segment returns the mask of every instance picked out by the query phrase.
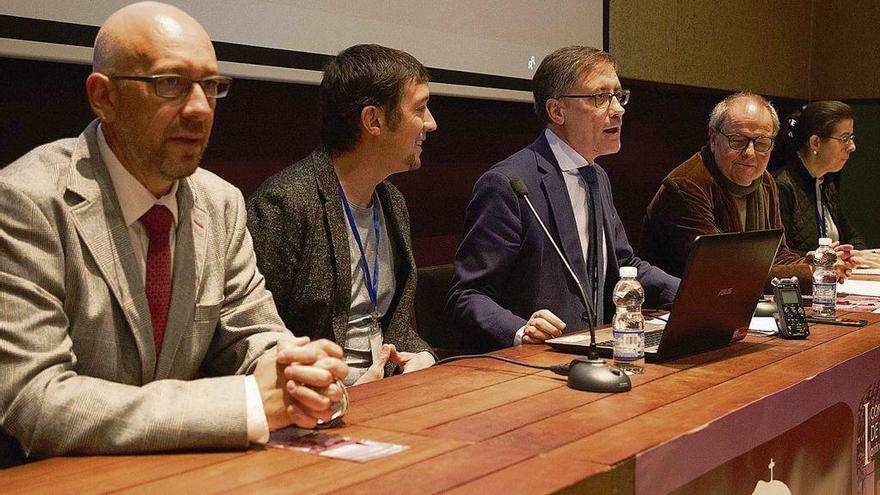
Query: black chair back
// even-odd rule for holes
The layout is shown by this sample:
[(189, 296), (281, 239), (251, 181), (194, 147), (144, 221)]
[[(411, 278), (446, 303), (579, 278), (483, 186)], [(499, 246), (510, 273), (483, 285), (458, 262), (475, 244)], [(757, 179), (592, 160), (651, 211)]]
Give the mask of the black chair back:
[(417, 331), (426, 342), (433, 347), (439, 358), (469, 353), (473, 350), (467, 348), (464, 334), (450, 323), (444, 312), (444, 308), (448, 292), (453, 276), (453, 264), (440, 265), (418, 268), (418, 281), (414, 304)]

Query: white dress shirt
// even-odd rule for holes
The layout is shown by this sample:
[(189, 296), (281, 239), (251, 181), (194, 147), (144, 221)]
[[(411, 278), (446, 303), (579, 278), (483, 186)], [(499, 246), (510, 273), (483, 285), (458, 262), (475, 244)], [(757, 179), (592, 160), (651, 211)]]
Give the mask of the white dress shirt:
[[(595, 165), (589, 162), (570, 146), (549, 129), (545, 129), (545, 135), (552, 151), (562, 171), (578, 230), (578, 234), (582, 250), (583, 259), (587, 261), (590, 238), (589, 238), (591, 216), (590, 211), (590, 196), (589, 187), (578, 169), (587, 166)], [(607, 248), (604, 235), (602, 235), (602, 245), (603, 259), (607, 260)], [(599, 225), (599, 234), (603, 232), (603, 226)], [(601, 267), (603, 277), (606, 266)]]
[[(169, 192), (158, 199), (123, 166), (109, 146), (103, 133), (103, 128), (99, 124), (97, 136), (100, 155), (108, 170), (130, 238), (135, 258), (138, 263), (143, 283), (146, 283), (146, 263), (150, 237), (139, 219), (154, 205), (163, 205), (171, 211), (174, 222), (169, 237), (172, 273), (176, 238), (176, 228), (178, 224), (178, 206), (176, 196), (179, 185), (178, 181), (174, 182)], [(245, 378), (245, 386), (247, 409), (247, 431), (249, 441), (256, 443), (267, 443), (269, 435), (268, 426), (258, 387), (255, 378), (248, 374)]]

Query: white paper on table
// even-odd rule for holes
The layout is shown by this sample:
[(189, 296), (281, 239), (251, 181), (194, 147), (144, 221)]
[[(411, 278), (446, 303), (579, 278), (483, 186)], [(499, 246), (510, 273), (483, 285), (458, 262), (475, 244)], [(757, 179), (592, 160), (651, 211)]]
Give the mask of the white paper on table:
[(774, 317), (753, 317), (750, 322), (749, 327), (749, 332), (753, 333), (757, 333), (765, 335), (770, 335), (775, 334), (778, 330), (777, 322)]
[[(771, 316), (772, 317), (752, 317), (752, 318), (749, 324), (749, 331), (765, 334), (774, 334), (779, 330), (775, 318)], [(650, 319), (645, 322), (646, 328), (647, 329), (648, 325), (655, 325), (660, 328), (665, 327), (665, 321), (658, 319)]]
[(273, 432), (267, 446), (326, 457), (361, 462), (365, 462), (398, 453), (407, 450), (409, 446), (362, 439), (356, 439), (324, 431), (311, 430), (289, 427), (284, 429)]
[(645, 321), (645, 330), (650, 331), (659, 330), (665, 328), (668, 317), (672, 315), (669, 313), (663, 319), (659, 318), (650, 318)]
[(880, 281), (875, 281), (855, 280), (849, 279), (843, 284), (837, 283), (837, 290), (838, 294), (842, 293), (875, 296), (880, 296)]
[(318, 454), (319, 456), (360, 462), (366, 462), (375, 459), (392, 455), (407, 450), (409, 446), (381, 442), (369, 440), (360, 440), (355, 443), (340, 444), (339, 446), (332, 447)]

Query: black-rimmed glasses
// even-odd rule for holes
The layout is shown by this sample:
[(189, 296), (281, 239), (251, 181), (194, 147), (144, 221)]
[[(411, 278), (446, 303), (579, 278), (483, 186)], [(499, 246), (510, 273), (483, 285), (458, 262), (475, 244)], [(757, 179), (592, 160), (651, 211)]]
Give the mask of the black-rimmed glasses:
[(226, 76), (211, 76), (198, 80), (194, 80), (184, 76), (169, 74), (162, 74), (158, 75), (141, 76), (131, 75), (120, 75), (108, 76), (113, 80), (131, 80), (151, 83), (157, 96), (170, 99), (179, 98), (188, 94), (193, 84), (199, 84), (207, 98), (224, 98), (228, 93), (232, 79)]
[(844, 144), (844, 145), (848, 145), (849, 143), (854, 141), (855, 137), (855, 134), (846, 134), (848, 135), (840, 136), (841, 137), (833, 136), (826, 136), (826, 138), (836, 140)]
[(729, 135), (720, 130), (716, 130), (727, 139), (728, 145), (732, 150), (739, 151), (746, 150), (751, 142), (755, 152), (762, 153), (770, 151), (774, 144), (774, 140), (772, 137), (764, 136), (760, 136), (753, 138), (737, 134)]
[(621, 106), (625, 106), (628, 103), (630, 95), (630, 90), (625, 89), (621, 89), (614, 92), (607, 92), (578, 95), (580, 94), (563, 95), (557, 96), (556, 99), (569, 98), (587, 98), (592, 99), (594, 104), (597, 108), (604, 109), (610, 104), (612, 98), (616, 98)]

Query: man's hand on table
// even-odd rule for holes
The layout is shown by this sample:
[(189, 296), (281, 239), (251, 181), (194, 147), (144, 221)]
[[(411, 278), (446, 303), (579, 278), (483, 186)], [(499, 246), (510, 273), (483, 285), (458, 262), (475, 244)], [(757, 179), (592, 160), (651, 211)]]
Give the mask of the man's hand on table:
[(391, 359), (400, 366), (401, 369), (404, 374), (428, 368), (436, 362), (433, 355), (429, 352), (425, 351), (416, 353), (412, 352), (404, 352), (398, 351), (394, 347), (391, 354)]
[(364, 374), (359, 377), (352, 386), (359, 385), (375, 381), (380, 380), (384, 377), (384, 368), (391, 357), (393, 351), (395, 351), (395, 346), (390, 344), (383, 344), (379, 353), (378, 357), (371, 365)]
[(328, 422), (333, 414), (331, 404), (342, 400), (343, 391), (336, 381), (344, 379), (348, 372), (348, 367), (342, 360), (342, 349), (336, 344), (324, 339), (312, 342), (306, 337), (291, 337), (279, 339), (278, 345), (259, 359), (254, 374), (260, 393), (269, 429), (273, 431), (293, 424), (305, 428), (314, 428), (318, 420)]
[(522, 342), (524, 344), (538, 344), (548, 339), (559, 337), (566, 326), (564, 322), (548, 309), (543, 309), (535, 311), (525, 324)]

